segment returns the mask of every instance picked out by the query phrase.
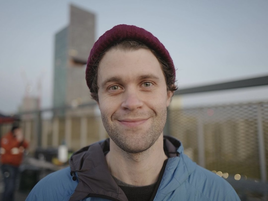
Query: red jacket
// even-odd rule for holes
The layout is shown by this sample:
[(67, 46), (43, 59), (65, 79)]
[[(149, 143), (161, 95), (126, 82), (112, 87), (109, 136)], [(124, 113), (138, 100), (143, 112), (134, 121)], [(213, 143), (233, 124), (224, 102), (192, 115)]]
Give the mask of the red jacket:
[(3, 164), (7, 164), (15, 166), (19, 166), (21, 164), (23, 156), (24, 151), (28, 146), (28, 141), (27, 143), (24, 139), (22, 142), (20, 142), (15, 138), (11, 132), (8, 132), (1, 140), (1, 146), (0, 150), (1, 156), (1, 163)]

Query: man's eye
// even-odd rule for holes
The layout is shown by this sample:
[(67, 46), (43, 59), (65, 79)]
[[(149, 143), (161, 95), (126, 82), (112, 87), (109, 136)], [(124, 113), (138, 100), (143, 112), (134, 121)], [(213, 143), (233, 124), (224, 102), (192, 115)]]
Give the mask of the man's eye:
[(121, 88), (117, 85), (114, 85), (110, 87), (109, 86), (108, 90), (112, 90), (112, 91), (120, 89)]
[(141, 84), (143, 85), (141, 86), (148, 87), (149, 87), (153, 85), (151, 82), (145, 82)]

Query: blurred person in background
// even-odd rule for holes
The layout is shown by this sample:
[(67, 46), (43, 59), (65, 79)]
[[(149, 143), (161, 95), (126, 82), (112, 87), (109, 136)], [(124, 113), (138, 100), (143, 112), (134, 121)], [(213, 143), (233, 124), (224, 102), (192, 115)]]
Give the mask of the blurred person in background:
[(85, 147), (73, 154), (70, 160), (70, 167), (53, 173), (41, 180), (32, 190), (26, 200), (31, 201), (76, 201), (80, 200), (87, 201), (106, 201), (110, 200), (119, 201), (179, 201), (238, 201), (239, 199), (236, 193), (229, 183), (215, 174), (199, 166), (184, 154), (182, 143), (178, 140), (170, 136), (164, 136), (163, 132), (167, 116), (167, 108), (170, 104), (174, 91), (178, 89), (175, 84), (176, 72), (172, 59), (164, 46), (158, 39), (145, 29), (130, 25), (117, 25), (105, 33), (95, 42), (88, 59), (86, 73), (86, 80), (92, 97), (98, 104), (101, 114), (103, 124), (110, 138)]
[(22, 161), (24, 152), (27, 147), (28, 147), (28, 143), (24, 138), (24, 136), (20, 127), (18, 124), (14, 124), (11, 129), (6, 135), (1, 138), (1, 149), (0, 147), (1, 153), (1, 170), (4, 181), (4, 191), (2, 196), (2, 200), (5, 201), (14, 201), (14, 196), (16, 185), (16, 181), (19, 171), (19, 167)]

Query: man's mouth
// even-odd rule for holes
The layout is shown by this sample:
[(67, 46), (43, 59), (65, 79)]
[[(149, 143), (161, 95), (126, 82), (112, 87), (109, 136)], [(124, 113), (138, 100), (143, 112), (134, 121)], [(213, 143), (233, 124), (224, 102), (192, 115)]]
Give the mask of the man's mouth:
[(149, 118), (144, 118), (146, 119), (142, 118), (144, 119), (122, 119), (118, 120), (119, 123), (125, 126), (130, 127), (136, 127), (145, 123)]

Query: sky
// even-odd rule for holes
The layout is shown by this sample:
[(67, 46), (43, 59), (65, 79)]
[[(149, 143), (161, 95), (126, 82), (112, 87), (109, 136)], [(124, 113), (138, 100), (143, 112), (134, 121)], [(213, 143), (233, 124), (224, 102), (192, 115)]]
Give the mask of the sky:
[[(146, 29), (154, 34), (167, 48), (175, 64), (179, 89), (202, 85), (268, 75), (268, 0), (258, 0), (193, 1), (177, 0), (160, 1), (152, 0), (137, 0), (133, 1), (121, 0), (59, 0), (55, 1), (49, 0), (44, 1), (28, 0), (0, 0), (0, 111), (8, 114), (15, 113), (30, 86), (29, 95), (41, 97), (41, 104), (42, 108), (52, 107), (54, 43), (54, 37), (57, 32), (68, 25), (69, 17), (69, 5), (72, 4), (94, 13), (96, 17), (96, 39), (107, 30), (118, 24), (132, 24)], [(245, 100), (251, 101), (268, 100), (268, 86), (255, 88), (211, 93), (205, 95), (210, 99), (226, 101), (231, 99), (237, 101)], [(187, 103), (207, 103), (208, 99), (198, 94), (188, 96), (183, 100)]]

